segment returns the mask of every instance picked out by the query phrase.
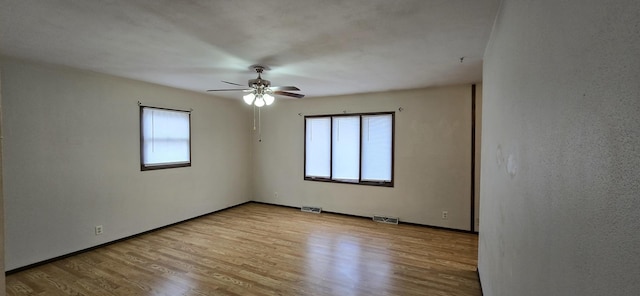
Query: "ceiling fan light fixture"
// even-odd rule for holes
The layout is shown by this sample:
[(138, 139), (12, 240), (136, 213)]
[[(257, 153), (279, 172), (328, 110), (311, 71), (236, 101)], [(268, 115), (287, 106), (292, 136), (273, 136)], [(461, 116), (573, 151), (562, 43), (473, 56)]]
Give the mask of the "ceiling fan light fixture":
[(255, 96), (253, 93), (250, 93), (244, 96), (243, 97), (245, 103), (249, 105), (250, 105), (254, 102)]
[[(271, 86), (270, 80), (262, 79), (261, 75), (264, 70), (269, 70), (269, 68), (261, 65), (255, 65), (250, 67), (257, 72), (258, 76), (257, 78), (248, 80), (248, 88), (220, 89), (215, 89), (207, 90), (207, 92), (230, 91), (241, 91), (247, 94), (243, 96), (243, 101), (248, 105), (253, 105), (256, 107), (261, 107), (270, 105), (274, 103), (274, 95), (293, 97), (298, 99), (305, 96), (302, 94), (292, 93), (288, 91), (300, 91), (299, 87), (291, 86)], [(244, 86), (240, 84), (226, 81), (221, 81), (225, 83), (237, 86)]]
[(263, 98), (267, 106), (272, 104), (274, 101), (274, 97), (272, 95), (268, 94), (264, 94), (263, 97)]

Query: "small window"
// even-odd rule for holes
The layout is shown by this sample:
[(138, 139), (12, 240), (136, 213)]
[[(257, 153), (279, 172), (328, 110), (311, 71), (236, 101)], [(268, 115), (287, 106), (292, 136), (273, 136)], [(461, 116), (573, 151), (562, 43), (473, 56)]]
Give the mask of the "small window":
[(150, 170), (191, 166), (190, 117), (190, 112), (177, 110), (140, 106), (140, 113), (141, 153), (141, 170)]
[(311, 116), (305, 116), (305, 161), (304, 176), (306, 180), (382, 186), (393, 187), (394, 112), (381, 113), (347, 114)]

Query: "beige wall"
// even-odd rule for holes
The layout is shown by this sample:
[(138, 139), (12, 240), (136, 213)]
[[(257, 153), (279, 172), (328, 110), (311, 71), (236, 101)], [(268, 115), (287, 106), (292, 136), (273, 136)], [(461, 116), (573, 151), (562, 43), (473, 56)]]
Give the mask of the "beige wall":
[[(399, 217), (403, 221), (466, 230), (470, 230), (471, 162), (471, 85), (461, 86), (320, 98), (293, 100), (280, 99), (271, 107), (262, 109), (262, 143), (254, 139), (255, 183), (254, 200), (270, 203), (293, 206), (309, 205), (319, 206), (328, 211), (365, 216), (377, 214)], [(395, 144), (395, 188), (303, 181), (304, 117), (297, 115), (332, 114), (345, 112), (350, 113), (389, 111), (396, 111)], [(441, 220), (442, 210), (449, 211), (449, 220)], [(401, 106), (403, 111), (397, 112)]]
[(640, 0), (597, 1), (593, 0), (541, 1), (503, 0), (484, 58), (484, 83), (481, 200), (481, 219), (479, 241), (479, 270), (485, 295), (496, 296), (582, 295), (637, 295), (640, 290), (640, 114), (640, 17)]
[[(248, 201), (251, 195), (251, 137), (248, 111), (240, 102), (104, 75), (7, 59), (0, 60), (2, 75), (4, 174), (6, 266), (9, 270), (128, 236)], [(138, 101), (148, 105), (192, 110), (192, 167), (141, 172), (139, 166), (139, 116)], [(94, 235), (94, 225), (104, 225), (104, 235)]]

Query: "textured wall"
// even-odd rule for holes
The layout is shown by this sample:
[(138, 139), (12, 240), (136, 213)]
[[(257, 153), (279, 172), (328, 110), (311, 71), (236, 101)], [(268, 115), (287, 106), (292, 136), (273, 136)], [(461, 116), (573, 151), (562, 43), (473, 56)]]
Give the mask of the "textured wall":
[(545, 1), (504, 0), (485, 54), (484, 77), (483, 127), (479, 259), (479, 268), (485, 295), (637, 295), (640, 290), (640, 114), (640, 19), (640, 2), (636, 0), (604, 1), (595, 0)]
[[(461, 86), (320, 98), (299, 100), (279, 100), (270, 108), (264, 108), (262, 115), (262, 143), (254, 142), (255, 166), (255, 200), (293, 206), (309, 205), (322, 207), (328, 211), (367, 216), (378, 214), (398, 217), (403, 221), (461, 229), (470, 230), (471, 156), (471, 85)], [(341, 113), (345, 110), (349, 113), (387, 111), (396, 111), (395, 124), (395, 187), (391, 188), (307, 181), (303, 181), (304, 137), (304, 117), (297, 115), (330, 114)], [(441, 213), (445, 209), (449, 214), (448, 220), (441, 220)], [(403, 112), (398, 112), (399, 107), (403, 108)]]
[[(250, 124), (248, 113), (239, 102), (115, 77), (12, 60), (0, 60), (2, 75), (4, 174), (6, 266), (8, 270), (93, 246), (248, 201), (251, 193)], [(139, 112), (137, 101), (157, 106), (192, 110), (192, 167), (142, 172), (139, 166)], [(94, 235), (94, 225), (104, 225), (104, 235)]]

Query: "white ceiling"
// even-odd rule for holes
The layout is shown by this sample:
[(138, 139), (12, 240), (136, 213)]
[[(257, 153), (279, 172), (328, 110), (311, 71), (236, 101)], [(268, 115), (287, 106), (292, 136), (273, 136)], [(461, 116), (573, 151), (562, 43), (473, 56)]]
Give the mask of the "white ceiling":
[[(230, 88), (220, 80), (243, 84), (257, 76), (248, 66), (261, 63), (272, 69), (263, 76), (275, 85), (296, 85), (309, 97), (395, 90), (481, 82), (482, 58), (500, 0), (252, 0), (145, 0), (0, 0), (0, 53), (4, 55), (94, 71), (200, 92), (214, 88)], [(223, 93), (228, 97), (241, 98), (239, 93)]]

